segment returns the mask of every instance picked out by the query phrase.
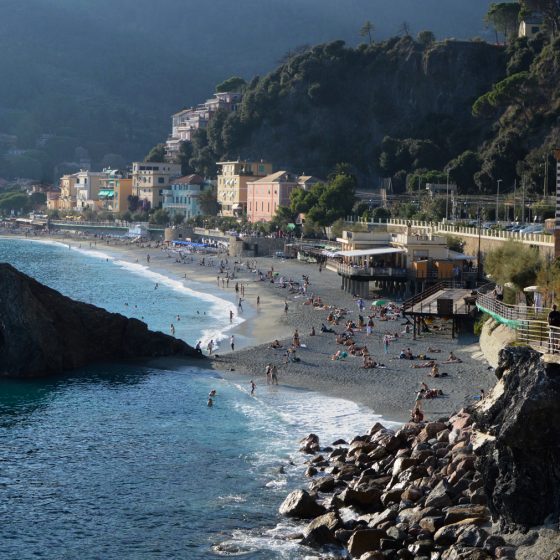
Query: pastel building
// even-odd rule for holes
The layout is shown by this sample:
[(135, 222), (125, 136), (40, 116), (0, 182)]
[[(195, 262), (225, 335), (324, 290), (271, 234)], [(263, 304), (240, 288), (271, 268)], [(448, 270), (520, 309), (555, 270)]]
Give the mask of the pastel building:
[(206, 181), (200, 176), (195, 174), (183, 177), (173, 180), (169, 188), (164, 191), (163, 200), (163, 209), (167, 211), (171, 218), (178, 216), (182, 216), (187, 219), (203, 214), (200, 204), (200, 196), (208, 190), (212, 189), (212, 184)]
[(132, 165), (132, 195), (138, 197), (140, 202), (147, 208), (161, 208), (163, 201), (163, 191), (168, 189), (170, 185), (173, 181), (181, 176), (181, 165), (172, 163), (162, 162), (134, 162)]
[(290, 202), (290, 194), (294, 189), (299, 188), (297, 175), (284, 171), (280, 171), (255, 181), (247, 182), (247, 217), (250, 222), (268, 222), (272, 220), (277, 210), (281, 206), (289, 206)]
[(101, 189), (103, 179), (107, 177), (108, 169), (101, 172), (94, 172), (87, 170), (82, 170), (75, 174), (76, 180), (75, 189), (76, 187), (76, 210), (80, 211), (86, 208), (94, 209), (99, 206), (99, 192)]
[(220, 206), (220, 213), (224, 216), (241, 216), (247, 213), (247, 184), (256, 179), (264, 177), (272, 173), (272, 164), (264, 162), (253, 162), (236, 160), (238, 161), (218, 162), (218, 164), (221, 168), (217, 181), (217, 201)]
[(127, 212), (129, 203), (128, 197), (132, 194), (132, 178), (123, 178), (117, 170), (107, 170), (107, 176), (101, 180), (101, 188), (98, 195), (101, 207), (106, 210), (117, 213)]
[(69, 174), (61, 177), (59, 184), (60, 188), (60, 195), (58, 207), (59, 209), (72, 210), (76, 207), (76, 194), (77, 174)]

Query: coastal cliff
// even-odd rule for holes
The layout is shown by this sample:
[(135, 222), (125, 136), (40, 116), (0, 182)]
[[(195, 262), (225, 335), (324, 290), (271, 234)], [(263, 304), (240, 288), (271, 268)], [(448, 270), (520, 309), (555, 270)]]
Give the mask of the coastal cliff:
[(194, 349), (184, 342), (162, 333), (150, 331), (143, 322), (101, 309), (92, 305), (75, 301), (23, 274), (9, 264), (1, 263), (0, 268), (0, 376), (11, 377), (41, 377), (84, 366), (96, 362), (170, 356), (201, 357)]
[(546, 362), (532, 349), (511, 347), (501, 350), (497, 384), (489, 396), (469, 409), (437, 421), (403, 425), (399, 431), (388, 430), (378, 423), (367, 434), (359, 435), (348, 443), (341, 440), (323, 448), (314, 434), (302, 441), (301, 451), (310, 456), (306, 476), (310, 478), (309, 491), (293, 491), (280, 507), (280, 514), (309, 521), (301, 533), (302, 544), (317, 548), (340, 546), (347, 548), (351, 557), (370, 560), (428, 558), (440, 560), (514, 558), (519, 541), (507, 537), (511, 532), (536, 527), (550, 521), (557, 525), (560, 512), (560, 438), (557, 426), (559, 421), (560, 365)]

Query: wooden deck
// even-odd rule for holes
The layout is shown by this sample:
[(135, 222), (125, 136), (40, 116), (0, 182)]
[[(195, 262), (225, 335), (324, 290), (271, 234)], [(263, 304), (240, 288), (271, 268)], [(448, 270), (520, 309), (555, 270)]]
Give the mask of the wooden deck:
[(465, 304), (465, 297), (470, 297), (472, 290), (468, 289), (446, 288), (437, 291), (416, 302), (405, 310), (405, 315), (416, 316), (421, 316), (464, 317), (469, 316), (476, 307), (474, 302), (471, 304)]

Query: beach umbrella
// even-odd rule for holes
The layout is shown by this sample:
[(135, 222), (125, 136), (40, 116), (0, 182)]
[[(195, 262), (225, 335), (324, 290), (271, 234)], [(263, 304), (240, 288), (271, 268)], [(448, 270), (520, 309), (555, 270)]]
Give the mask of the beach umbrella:
[(388, 304), (389, 302), (389, 300), (381, 299), (377, 299), (379, 300), (374, 300), (371, 305), (373, 306), (380, 307)]
[(524, 289), (523, 291), (527, 293), (536, 292), (540, 291), (538, 286), (530, 286), (525, 288)]

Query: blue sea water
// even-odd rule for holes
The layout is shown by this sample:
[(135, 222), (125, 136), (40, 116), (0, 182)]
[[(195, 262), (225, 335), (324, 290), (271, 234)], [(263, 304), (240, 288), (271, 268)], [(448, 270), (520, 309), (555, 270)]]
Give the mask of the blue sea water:
[[(277, 514), (279, 504), (290, 490), (303, 485), (303, 459), (297, 451), (297, 440), (313, 430), (326, 442), (367, 430), (376, 418), (370, 411), (353, 403), (287, 387), (268, 387), (259, 381), (255, 397), (250, 396), (247, 378), (219, 376), (214, 372), (190, 366), (169, 370), (126, 364), (95, 365), (47, 380), (20, 381), (0, 379), (0, 513), (0, 559), (54, 558), (73, 559), (191, 559), (233, 556), (249, 559), (292, 559), (325, 557), (281, 537), (293, 531), (295, 527)], [(170, 321), (180, 313), (176, 334), (191, 343), (201, 337), (217, 337), (229, 328), (228, 307), (233, 304), (186, 281), (165, 280), (140, 265), (130, 265), (99, 253), (69, 249), (62, 245), (0, 238), (0, 261), (8, 262), (66, 295), (145, 320), (151, 328), (168, 332)], [(209, 390), (218, 390), (214, 408), (205, 406)]]

